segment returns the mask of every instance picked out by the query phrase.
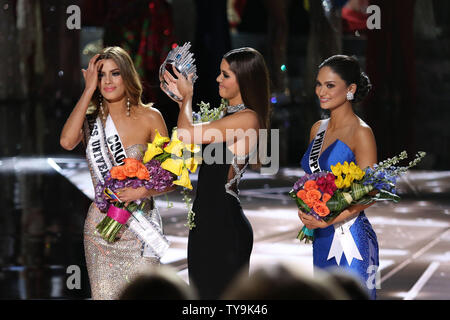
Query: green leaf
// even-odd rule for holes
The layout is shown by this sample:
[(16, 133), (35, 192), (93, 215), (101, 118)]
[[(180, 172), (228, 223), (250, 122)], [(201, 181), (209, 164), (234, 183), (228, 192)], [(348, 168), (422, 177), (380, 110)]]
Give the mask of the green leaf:
[(341, 192), (335, 192), (331, 199), (326, 203), (327, 206), (331, 212), (340, 212), (342, 211), (349, 206), (345, 198)]
[(391, 200), (395, 202), (396, 202), (400, 201), (401, 197), (395, 194), (382, 189), (383, 190), (379, 190), (379, 192), (377, 195), (378, 200)]

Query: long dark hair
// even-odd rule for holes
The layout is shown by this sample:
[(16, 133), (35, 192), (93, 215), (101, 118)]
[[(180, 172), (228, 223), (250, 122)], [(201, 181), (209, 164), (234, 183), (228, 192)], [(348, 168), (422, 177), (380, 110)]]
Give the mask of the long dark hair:
[(246, 107), (255, 111), (258, 115), (261, 129), (270, 129), (270, 99), (269, 76), (267, 67), (263, 57), (257, 50), (247, 47), (236, 49), (230, 51), (223, 56), (230, 66), (230, 69), (235, 73), (243, 102)]
[(335, 55), (328, 58), (322, 62), (319, 66), (319, 70), (325, 66), (329, 67), (345, 81), (348, 86), (352, 84), (356, 84), (357, 88), (355, 93), (353, 102), (357, 103), (361, 101), (366, 97), (370, 90), (372, 86), (368, 77), (361, 69), (360, 65), (358, 61), (355, 57), (344, 55)]

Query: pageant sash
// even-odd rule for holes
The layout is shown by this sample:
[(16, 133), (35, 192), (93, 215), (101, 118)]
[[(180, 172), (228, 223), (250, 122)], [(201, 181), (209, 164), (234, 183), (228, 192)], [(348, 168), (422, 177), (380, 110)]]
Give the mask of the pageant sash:
[[(351, 265), (353, 258), (360, 260), (363, 260), (350, 231), (350, 228), (356, 220), (357, 216), (353, 218), (333, 225), (335, 230), (331, 246), (329, 252), (327, 260), (331, 260), (334, 256), (338, 265), (339, 265), (344, 252), (349, 266)], [(319, 158), (322, 148), (326, 131), (329, 123), (329, 119), (323, 120), (318, 130), (313, 143), (309, 158), (309, 164), (311, 172), (314, 173), (322, 171), (320, 167)]]
[(86, 150), (86, 154), (87, 160), (96, 180), (104, 183), (104, 178), (109, 171), (113, 165), (110, 158), (108, 154), (106, 141), (103, 126), (100, 117), (94, 118), (90, 116), (87, 116), (86, 119), (88, 130), (86, 133), (86, 139), (87, 143)]
[[(123, 144), (112, 119), (109, 114), (104, 127), (99, 116), (95, 120), (91, 117), (87, 117), (88, 127), (90, 131), (90, 137), (87, 144), (86, 153), (87, 159), (98, 181), (104, 182), (104, 177), (113, 166), (122, 165), (127, 156)], [(148, 220), (141, 214), (137, 213), (133, 213), (133, 218), (129, 218), (129, 228), (140, 240), (144, 242), (144, 256), (154, 256), (161, 257), (170, 245), (168, 240), (163, 234), (161, 226)], [(112, 155), (112, 162), (109, 155)]]
[(312, 173), (320, 172), (321, 170), (319, 162), (319, 156), (322, 149), (325, 134), (328, 126), (329, 120), (330, 119), (325, 119), (327, 120), (323, 120), (318, 130), (313, 143), (309, 158), (309, 163), (310, 169)]
[(118, 133), (114, 123), (110, 115), (109, 114), (106, 121), (105, 130), (106, 142), (113, 158), (115, 166), (124, 164), (123, 160), (127, 157), (124, 146)]
[(145, 217), (143, 212), (139, 210), (134, 212), (129, 222), (129, 227), (132, 232), (145, 244), (142, 253), (144, 257), (150, 257), (155, 256), (160, 259), (168, 249), (170, 245), (170, 243), (163, 233), (160, 224), (160, 217), (159, 212), (157, 208), (152, 210), (148, 218)]
[[(103, 183), (105, 176), (113, 166), (122, 165), (123, 161), (126, 157), (125, 149), (113, 121), (109, 114), (104, 128), (99, 116), (95, 120), (91, 117), (87, 117), (86, 121), (88, 125), (90, 135), (86, 150), (87, 159), (95, 175), (95, 178)], [(111, 161), (109, 154), (113, 156)]]

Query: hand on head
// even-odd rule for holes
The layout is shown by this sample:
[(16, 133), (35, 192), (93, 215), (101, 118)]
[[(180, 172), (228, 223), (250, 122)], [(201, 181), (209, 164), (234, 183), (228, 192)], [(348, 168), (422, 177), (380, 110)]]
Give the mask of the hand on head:
[(89, 62), (87, 70), (83, 69), (80, 71), (82, 71), (85, 82), (85, 86), (87, 89), (91, 89), (95, 90), (97, 88), (98, 82), (98, 74), (100, 70), (103, 65), (103, 59), (101, 59), (97, 60), (100, 55), (101, 54), (97, 54), (91, 58)]

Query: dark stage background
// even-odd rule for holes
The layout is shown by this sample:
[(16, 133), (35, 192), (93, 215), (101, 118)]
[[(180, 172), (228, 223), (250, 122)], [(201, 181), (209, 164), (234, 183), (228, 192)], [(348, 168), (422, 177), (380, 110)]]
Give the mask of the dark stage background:
[[(102, 0), (0, 0), (0, 204), (0, 298), (89, 298), (89, 283), (83, 283), (82, 290), (65, 290), (66, 266), (84, 261), (82, 242), (83, 221), (90, 201), (78, 189), (54, 171), (44, 170), (39, 161), (48, 157), (83, 157), (81, 146), (69, 153), (59, 146), (59, 136), (64, 123), (78, 99), (84, 86), (80, 69), (85, 68), (90, 57), (104, 46), (121, 45), (132, 55), (145, 86), (145, 102), (153, 101), (162, 113), (170, 130), (176, 123), (178, 107), (160, 91), (157, 70), (173, 45), (191, 41), (196, 58), (199, 78), (195, 88), (195, 102), (205, 101), (217, 106), (220, 100), (215, 79), (218, 73), (221, 56), (231, 49), (244, 46), (254, 47), (264, 55), (269, 66), (272, 82), (272, 128), (280, 130), (280, 165), (298, 167), (300, 159), (307, 146), (310, 126), (323, 115), (314, 93), (315, 74), (319, 63), (328, 56), (339, 53), (357, 56), (375, 86), (367, 100), (356, 108), (358, 115), (373, 128), (377, 141), (379, 159), (391, 157), (406, 149), (411, 156), (421, 149), (429, 154), (418, 168), (428, 170), (449, 170), (450, 108), (450, 2), (446, 0), (301, 1), (297, 0), (146, 0), (124, 1)], [(381, 10), (381, 29), (368, 30), (365, 23), (364, 5), (377, 4)], [(71, 4), (81, 8), (81, 28), (70, 30), (66, 24), (70, 14), (65, 11)], [(9, 165), (15, 159), (27, 160), (30, 165), (25, 167)]]

